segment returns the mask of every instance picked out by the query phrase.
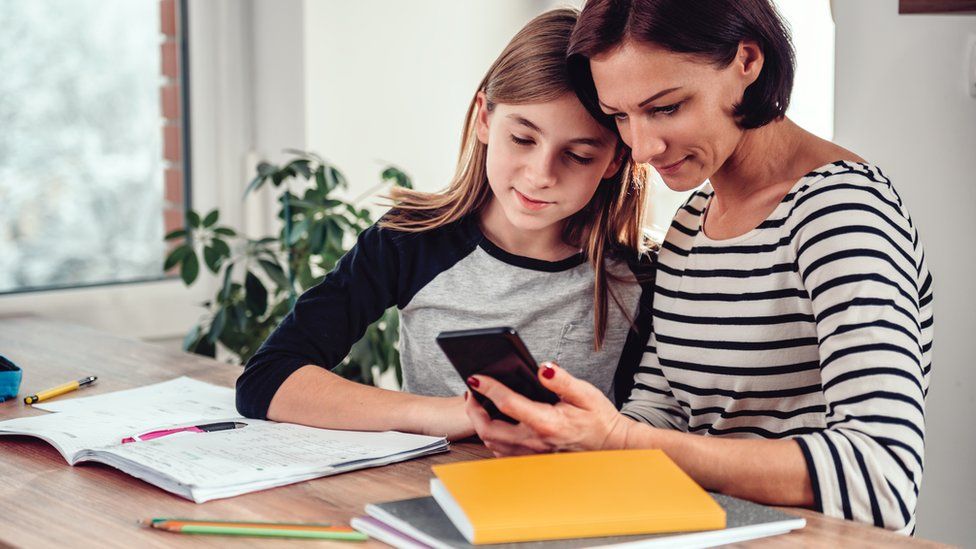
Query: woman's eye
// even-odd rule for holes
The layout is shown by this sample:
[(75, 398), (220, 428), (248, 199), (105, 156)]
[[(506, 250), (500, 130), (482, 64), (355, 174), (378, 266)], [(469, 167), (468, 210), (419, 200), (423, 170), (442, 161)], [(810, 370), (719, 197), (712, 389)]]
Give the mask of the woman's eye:
[(674, 104), (660, 107), (656, 107), (651, 110), (652, 114), (657, 114), (672, 115), (676, 113), (681, 105), (681, 103)]
[(530, 145), (534, 143), (531, 139), (522, 138), (515, 135), (511, 135), (511, 139), (514, 143), (518, 145), (525, 146)]
[(579, 164), (584, 165), (590, 164), (593, 160), (593, 158), (581, 156), (571, 152), (566, 152), (567, 156), (573, 161)]
[(618, 122), (622, 122), (626, 120), (628, 116), (624, 113), (615, 113), (611, 116)]

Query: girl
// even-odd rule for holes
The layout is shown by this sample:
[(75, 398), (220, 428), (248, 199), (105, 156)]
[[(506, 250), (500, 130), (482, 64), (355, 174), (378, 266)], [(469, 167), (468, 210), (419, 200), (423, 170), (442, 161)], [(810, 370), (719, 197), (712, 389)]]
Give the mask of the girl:
[[(637, 309), (651, 295), (635, 282), (648, 265), (637, 261), (643, 249), (640, 228), (645, 195), (642, 176), (611, 129), (610, 119), (596, 120), (582, 105), (570, 87), (564, 54), (578, 12), (562, 8), (531, 20), (510, 42), (483, 79), (468, 111), (456, 176), (445, 192), (433, 194), (397, 189), (392, 196), (395, 207), (376, 225), (363, 232), (357, 243), (321, 284), (301, 296), (292, 312), (251, 359), (237, 383), (237, 406), (247, 416), (332, 428), (367, 430), (395, 430), (464, 438), (474, 432), (463, 406), (464, 383), (434, 343), (440, 331), (502, 325), (516, 327), (532, 352), (542, 357), (572, 357), (573, 373), (597, 387), (606, 398), (620, 402), (628, 395), (649, 325), (648, 308)], [(331, 373), (369, 324), (395, 303), (401, 315), (400, 339), (404, 393), (356, 384)]]
[(518, 426), (489, 421), (472, 398), (468, 408), (479, 434), (497, 454), (597, 448), (661, 448), (706, 488), (762, 502), (811, 506), (828, 514), (911, 533), (923, 467), (926, 398), (931, 370), (932, 326), (932, 281), (916, 229), (887, 176), (853, 153), (804, 131), (785, 117), (793, 78), (793, 50), (783, 23), (768, 0), (590, 0), (582, 12), (569, 51), (576, 87), (592, 108), (613, 116), (635, 160), (653, 164), (671, 189), (696, 191), (676, 216), (659, 254), (652, 335), (630, 399), (620, 413), (589, 385), (559, 367), (540, 368), (540, 380), (563, 398), (557, 407), (528, 402), (488, 378), (477, 376), (468, 385), (490, 397), (504, 413), (522, 421)]

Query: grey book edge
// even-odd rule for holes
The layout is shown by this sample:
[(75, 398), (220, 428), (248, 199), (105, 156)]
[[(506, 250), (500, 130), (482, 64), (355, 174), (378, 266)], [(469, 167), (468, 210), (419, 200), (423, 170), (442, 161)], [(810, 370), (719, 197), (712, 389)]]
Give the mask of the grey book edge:
[(440, 549), (470, 548), (513, 549), (537, 549), (595, 547), (620, 547), (624, 548), (651, 547), (685, 548), (710, 547), (787, 533), (805, 526), (806, 520), (765, 506), (721, 494), (711, 494), (727, 513), (726, 529), (694, 532), (570, 539), (503, 544), (471, 545), (462, 535), (432, 497), (421, 497), (368, 505), (364, 508), (368, 516), (354, 518), (351, 526), (375, 539), (398, 548), (413, 549), (435, 548)]

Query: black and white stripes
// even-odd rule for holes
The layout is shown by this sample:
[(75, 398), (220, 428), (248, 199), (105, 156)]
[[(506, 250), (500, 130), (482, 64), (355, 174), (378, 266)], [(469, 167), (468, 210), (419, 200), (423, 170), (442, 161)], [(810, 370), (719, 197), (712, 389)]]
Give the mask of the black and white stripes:
[(722, 241), (710, 240), (701, 230), (701, 217), (713, 192), (707, 184), (678, 212), (660, 252), (654, 308), (654, 329), (625, 414), (653, 425), (715, 436), (777, 438), (792, 437), (799, 443), (807, 462), (817, 504), (825, 513), (910, 533), (923, 469), (924, 439), (924, 403), (931, 369), (932, 323), (932, 284), (918, 234), (896, 192), (881, 171), (872, 165), (838, 162), (812, 172), (799, 181), (764, 223), (746, 235)]

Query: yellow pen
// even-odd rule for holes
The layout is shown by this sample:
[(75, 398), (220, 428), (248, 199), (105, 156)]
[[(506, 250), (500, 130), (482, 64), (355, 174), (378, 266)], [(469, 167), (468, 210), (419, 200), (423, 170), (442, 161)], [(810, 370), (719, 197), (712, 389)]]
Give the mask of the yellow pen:
[(28, 396), (24, 398), (24, 402), (29, 405), (38, 402), (43, 401), (73, 391), (90, 384), (97, 380), (97, 376), (90, 376), (76, 381), (72, 381)]

